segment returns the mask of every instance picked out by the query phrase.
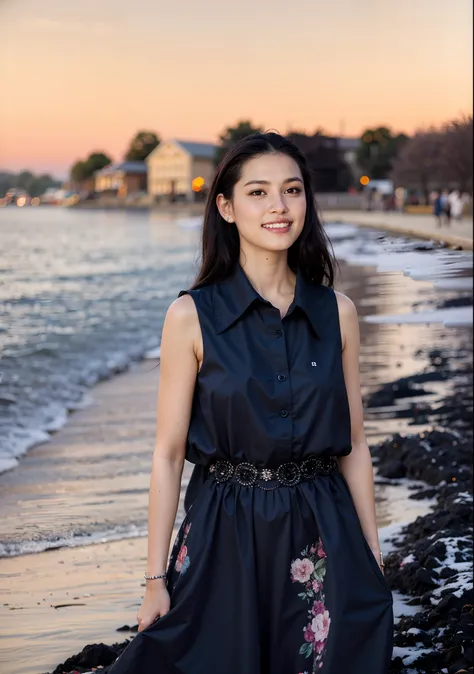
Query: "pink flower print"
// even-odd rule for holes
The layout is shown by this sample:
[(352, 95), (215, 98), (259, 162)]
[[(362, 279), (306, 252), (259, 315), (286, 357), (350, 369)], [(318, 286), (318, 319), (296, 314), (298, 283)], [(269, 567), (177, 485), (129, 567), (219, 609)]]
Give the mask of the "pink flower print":
[(322, 558), (327, 556), (324, 550), (323, 545), (321, 540), (320, 538), (318, 542), (318, 546), (317, 553), (319, 558)]
[(321, 583), (317, 580), (315, 578), (312, 583), (312, 588), (314, 592), (318, 592), (321, 588), (322, 587)]
[(326, 609), (324, 603), (321, 601), (315, 601), (312, 608), (312, 615), (315, 616), (320, 614), (324, 614)]
[(305, 583), (309, 581), (312, 574), (314, 570), (314, 563), (309, 559), (306, 558), (302, 559), (297, 559), (291, 563), (291, 574), (293, 582)]
[(186, 545), (182, 545), (178, 554), (175, 565), (175, 569), (179, 572), (180, 572), (184, 563), (186, 559), (187, 553), (187, 549)]
[(329, 633), (330, 621), (329, 613), (327, 610), (322, 613), (318, 613), (314, 618), (311, 624), (311, 628), (314, 634), (316, 651), (320, 652), (323, 650), (325, 642), (327, 639)]
[(325, 642), (315, 642), (314, 647), (316, 651), (316, 652), (319, 656), (324, 650)]
[(310, 643), (314, 642), (315, 638), (315, 636), (311, 626), (310, 622), (306, 627), (304, 631), (304, 638), (306, 642)]
[[(302, 550), (301, 557), (291, 562), (291, 577), (293, 582), (301, 583), (304, 587), (298, 590), (298, 596), (309, 603), (307, 611), (307, 623), (303, 630), (304, 641), (299, 648), (299, 654), (305, 658), (312, 658), (312, 674), (321, 670), (330, 624), (330, 615), (325, 605), (324, 580), (326, 570), (327, 556), (320, 537), (316, 542)], [(307, 672), (300, 672), (300, 674), (310, 674)]]

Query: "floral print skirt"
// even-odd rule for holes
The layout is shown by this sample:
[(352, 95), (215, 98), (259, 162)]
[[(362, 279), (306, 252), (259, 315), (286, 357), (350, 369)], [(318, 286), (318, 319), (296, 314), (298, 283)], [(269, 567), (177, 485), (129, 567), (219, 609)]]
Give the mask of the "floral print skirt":
[(172, 606), (167, 614), (136, 635), (110, 670), (110, 674), (319, 674), (387, 674), (392, 652), (393, 617), (391, 592), (365, 539), (345, 480), (338, 472), (293, 486), (267, 491), (231, 483), (219, 484), (209, 479), (202, 484), (176, 537), (167, 573)]

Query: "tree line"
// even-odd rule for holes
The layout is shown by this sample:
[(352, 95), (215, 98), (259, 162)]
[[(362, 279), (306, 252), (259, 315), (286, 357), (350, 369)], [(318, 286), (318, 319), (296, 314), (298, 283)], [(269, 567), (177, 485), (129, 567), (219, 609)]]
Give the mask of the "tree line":
[(53, 178), (50, 174), (44, 174), (36, 175), (29, 171), (24, 170), (18, 173), (4, 171), (0, 172), (0, 198), (4, 197), (7, 191), (12, 188), (24, 190), (29, 196), (34, 197), (41, 196), (49, 187), (61, 187), (62, 182)]
[[(472, 192), (472, 168), (473, 164), (472, 147), (472, 116), (463, 116), (445, 123), (440, 129), (419, 130), (411, 137), (401, 133), (395, 133), (388, 127), (367, 128), (360, 136), (356, 150), (356, 163), (369, 179), (391, 179), (396, 186), (401, 185), (409, 189), (419, 189), (426, 192), (436, 183), (440, 186), (456, 185), (461, 191)], [(295, 130), (286, 134), (305, 155), (314, 181), (316, 192), (346, 191), (352, 187), (360, 188), (358, 175), (354, 175), (345, 157), (345, 153), (338, 138), (326, 133), (323, 129), (318, 128), (311, 134)], [(216, 166), (229, 148), (236, 142), (252, 133), (265, 131), (262, 126), (253, 124), (250, 120), (241, 120), (234, 126), (229, 126), (220, 134), (214, 161)], [(144, 161), (160, 142), (158, 134), (153, 131), (141, 130), (133, 137), (124, 156), (125, 161)], [(113, 162), (105, 152), (93, 152), (84, 160), (77, 161), (71, 168), (71, 178), (76, 183), (81, 183), (93, 176), (94, 172)]]
[(462, 192), (472, 194), (473, 188), (473, 118), (469, 115), (465, 115), (447, 122), (439, 128), (432, 128), (417, 131), (403, 147), (395, 159), (391, 173), (391, 178), (396, 185), (417, 189), (428, 195), (429, 190), (455, 187)]
[[(91, 178), (95, 172), (107, 166), (112, 163), (112, 159), (104, 152), (100, 151), (91, 153), (85, 160), (79, 160), (74, 163), (70, 171), (70, 176), (72, 181), (79, 184)], [(152, 131), (139, 131), (133, 138), (124, 156), (124, 161), (144, 161), (148, 156), (160, 143), (160, 139), (156, 133)]]

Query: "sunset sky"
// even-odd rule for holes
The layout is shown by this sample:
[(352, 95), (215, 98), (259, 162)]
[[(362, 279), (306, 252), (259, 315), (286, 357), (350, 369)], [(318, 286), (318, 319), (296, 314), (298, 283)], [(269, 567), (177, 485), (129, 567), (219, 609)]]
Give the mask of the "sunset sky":
[(472, 0), (296, 0), (240, 0), (230, 3), (219, 0), (80, 0), (0, 0), (0, 169), (48, 171), (65, 178), (72, 163), (93, 150), (104, 150), (118, 161), (136, 130), (153, 129), (163, 138), (173, 137), (214, 142), (224, 128), (244, 118), (284, 133), (291, 129), (313, 132), (321, 126), (330, 134), (358, 136), (365, 127), (382, 124), (406, 133), (472, 111)]

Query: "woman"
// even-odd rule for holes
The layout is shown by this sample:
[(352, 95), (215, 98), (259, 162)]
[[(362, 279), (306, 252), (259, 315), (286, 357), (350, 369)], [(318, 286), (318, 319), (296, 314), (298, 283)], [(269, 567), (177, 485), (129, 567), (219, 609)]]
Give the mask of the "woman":
[[(276, 133), (250, 135), (230, 149), (219, 166), (209, 194), (204, 218), (201, 268), (193, 288), (181, 291), (169, 308), (163, 326), (156, 445), (151, 476), (146, 593), (137, 616), (140, 630), (111, 669), (112, 674), (382, 674), (388, 670), (392, 647), (392, 597), (384, 578), (376, 525), (371, 458), (364, 433), (358, 369), (359, 338), (357, 313), (350, 299), (332, 290), (333, 265), (324, 231), (316, 213), (310, 176), (304, 157), (293, 144)], [(166, 574), (165, 567), (178, 501), (184, 457), (196, 465), (185, 497), (186, 517), (177, 535)]]

